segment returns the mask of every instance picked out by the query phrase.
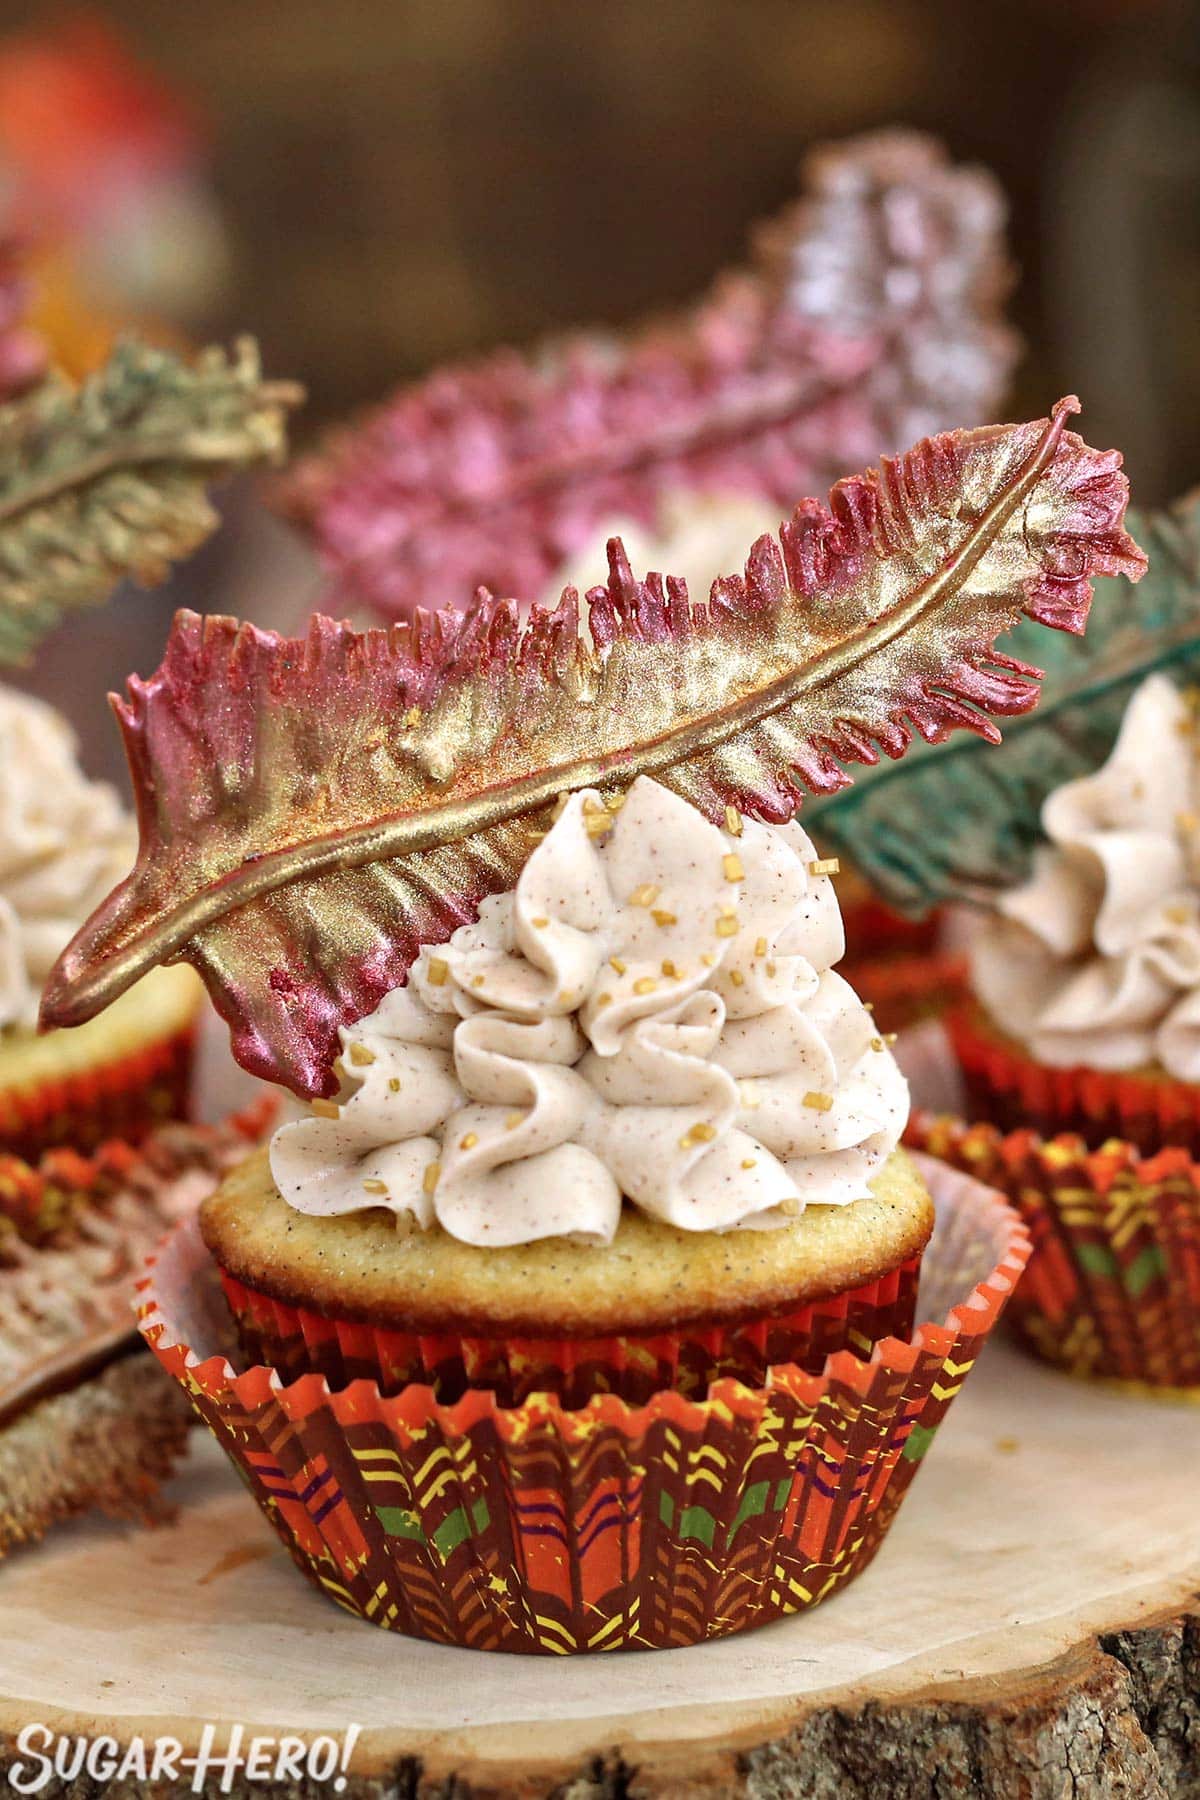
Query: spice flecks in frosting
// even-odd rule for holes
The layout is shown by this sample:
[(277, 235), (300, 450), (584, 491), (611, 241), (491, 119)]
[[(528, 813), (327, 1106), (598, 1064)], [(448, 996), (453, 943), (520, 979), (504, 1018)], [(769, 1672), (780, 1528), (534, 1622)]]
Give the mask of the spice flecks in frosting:
[(975, 991), (999, 1023), (1048, 1066), (1128, 1070), (1156, 1062), (1178, 1080), (1200, 1081), (1200, 746), (1186, 699), (1166, 676), (1153, 675), (1133, 695), (1109, 760), (1096, 773), (1064, 785), (1046, 799), (1041, 820), (1049, 843), (1039, 849), (1031, 879), (999, 901), (998, 916), (980, 931), (972, 948)]
[(78, 764), (76, 739), (64, 719), (45, 703), (7, 687), (0, 687), (0, 1027), (35, 1026), (41, 988), (57, 957), (96, 906), (133, 865), (136, 830), (111, 786), (86, 779)]
[(889, 1052), (880, 1049), (871, 1017), (833, 968), (845, 945), (832, 882), (809, 872), (814, 849), (799, 827), (769, 828), (746, 819), (735, 838), (660, 785), (642, 777), (615, 813), (594, 793), (573, 794), (511, 891), (484, 901), (478, 921), (420, 953), (409, 980), (342, 1036), (349, 1093), (335, 1118), (315, 1116), (281, 1127), (271, 1145), (272, 1172), (283, 1196), (300, 1211), (329, 1215), (382, 1205), (426, 1228), (435, 1221), (464, 1242), (503, 1245), (560, 1235), (610, 1242), (625, 1201), (683, 1230), (781, 1226), (806, 1204), (854, 1201), (897, 1143), (907, 1114), (907, 1088)]

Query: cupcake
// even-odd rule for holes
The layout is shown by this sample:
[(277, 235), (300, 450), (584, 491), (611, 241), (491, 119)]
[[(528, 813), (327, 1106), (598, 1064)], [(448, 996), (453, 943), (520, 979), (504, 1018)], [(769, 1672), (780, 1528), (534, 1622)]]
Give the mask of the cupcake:
[(1077, 1376), (1110, 1382), (1160, 1397), (1200, 1398), (1200, 1167), (1184, 1148), (1168, 1148), (1147, 1156), (1116, 1138), (1099, 1150), (1089, 1150), (1079, 1136), (1064, 1134), (1048, 1140), (1027, 1129), (1004, 1133), (991, 1126), (917, 1114), (909, 1131), (910, 1142), (1009, 1195), (1028, 1227), (1033, 1248), (1028, 1269), (1006, 1318), (1009, 1326), (1035, 1355)]
[(972, 936), (969, 1001), (950, 1018), (952, 1040), (966, 1083), (969, 1114), (1006, 1130), (1026, 1125), (1045, 1135), (1077, 1131), (1093, 1149), (1116, 1137), (1147, 1153), (1175, 1144), (1200, 1157), (1200, 767), (1192, 699), (1162, 674), (1146, 678), (1130, 700), (1112, 753), (1096, 772), (1058, 787), (1045, 801), (1041, 815), (1044, 835), (1030, 879), (1002, 896)]
[(641, 1402), (663, 1387), (698, 1396), (722, 1375), (760, 1386), (776, 1362), (820, 1371), (830, 1352), (910, 1335), (920, 1258), (934, 1224), (930, 1197), (897, 1145), (908, 1113), (906, 1084), (869, 1014), (834, 969), (844, 945), (834, 886), (802, 830), (743, 821), (723, 831), (656, 782), (640, 778), (614, 813), (594, 790), (572, 794), (510, 893), (485, 899), (478, 920), (419, 953), (407, 984), (342, 1034), (343, 1095), (316, 1116), (290, 1123), (205, 1206), (201, 1230), (221, 1269), (248, 1356), (293, 1377), (315, 1368), (336, 1387), (368, 1375), (387, 1393), (427, 1381), (443, 1401), (488, 1386), (506, 1406), (543, 1391), (576, 1405), (601, 1392)]
[(1066, 431), (1066, 401), (1046, 421), (944, 436), (833, 490), (829, 512), (811, 501), (695, 607), (678, 580), (635, 576), (618, 542), (582, 635), (573, 589), (552, 614), (484, 596), (472, 610), (363, 634), (317, 617), (303, 641), (181, 614), (160, 671), (118, 706), (145, 834), (135, 871), (74, 938), (46, 986), (42, 1017), (60, 1027), (94, 1015), (163, 957), (190, 957), (206, 974), (244, 1065), (313, 1103), (175, 1233), (147, 1271), (140, 1303), (143, 1334), (222, 1443), (300, 1566), (336, 1602), (380, 1626), (481, 1648), (540, 1653), (691, 1644), (817, 1603), (866, 1567), (1020, 1273), (1028, 1239), (1001, 1197), (963, 1174), (899, 1151), (907, 1094), (886, 1042), (837, 969), (844, 938), (829, 867), (794, 821), (802, 788), (831, 792), (856, 762), (1035, 701), (1034, 674), (996, 654), (995, 638), (1021, 614), (1081, 630), (1094, 572), (1131, 561), (1119, 464)]
[(57, 957), (99, 900), (128, 869), (134, 856), (137, 829), (109, 786), (86, 779), (78, 765), (75, 739), (65, 721), (49, 705), (9, 688), (0, 688), (0, 1044), (0, 1149), (36, 1161), (43, 1151), (62, 1144), (86, 1152), (110, 1136), (136, 1140), (157, 1124), (186, 1115), (194, 1040), (202, 992), (191, 970), (155, 969), (104, 1015), (75, 1032), (36, 1033), (41, 986)]

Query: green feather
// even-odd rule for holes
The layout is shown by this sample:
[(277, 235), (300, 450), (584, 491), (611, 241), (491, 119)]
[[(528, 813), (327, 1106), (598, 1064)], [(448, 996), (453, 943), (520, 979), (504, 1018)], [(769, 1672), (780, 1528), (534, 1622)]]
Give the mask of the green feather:
[(146, 584), (162, 580), (172, 561), (192, 551), (214, 528), (218, 520), (207, 494), (207, 483), (251, 462), (280, 459), (285, 448), (285, 413), (302, 395), (293, 384), (263, 382), (254, 343), (242, 341), (232, 358), (219, 349), (206, 350), (192, 363), (165, 351), (128, 340), (118, 345), (106, 365), (77, 388), (56, 374), (0, 409), (0, 664), (25, 663), (35, 643), (68, 611), (101, 603), (124, 576)]
[(827, 847), (851, 859), (881, 895), (902, 910), (917, 914), (948, 900), (980, 901), (996, 889), (1013, 885), (1029, 872), (1045, 797), (1064, 782), (1093, 771), (1108, 757), (1133, 690), (1154, 670), (1200, 680), (1200, 489), (1160, 513), (1128, 515), (1127, 526), (1149, 554), (1149, 571), (1137, 587), (1123, 578), (1100, 579), (1086, 636), (1043, 632), (1023, 619), (1001, 642), (1006, 653), (1046, 670), (1037, 710), (1006, 723), (1000, 748), (963, 732), (938, 745), (914, 744), (902, 762), (883, 761), (857, 774), (854, 787), (806, 802), (803, 821)]

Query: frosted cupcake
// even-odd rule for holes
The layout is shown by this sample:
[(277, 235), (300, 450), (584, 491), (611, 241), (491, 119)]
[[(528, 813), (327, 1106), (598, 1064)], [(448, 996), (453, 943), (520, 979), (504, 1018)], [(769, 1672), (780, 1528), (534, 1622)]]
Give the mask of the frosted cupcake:
[(1200, 1153), (1200, 765), (1193, 704), (1168, 678), (1154, 674), (1135, 692), (1109, 760), (1094, 774), (1065, 784), (1046, 799), (1041, 818), (1045, 835), (1030, 880), (1003, 897), (974, 938), (971, 973), (975, 1001), (952, 1019), (952, 1037), (967, 1083), (970, 1114), (1008, 1129), (1026, 1125), (1044, 1133), (1078, 1131), (1094, 1149), (1115, 1136), (1148, 1153), (1172, 1144)]
[(829, 1352), (910, 1332), (919, 1259), (933, 1226), (931, 1199), (897, 1144), (908, 1113), (906, 1083), (868, 1013), (834, 970), (844, 943), (833, 885), (802, 830), (739, 821), (723, 832), (662, 786), (641, 778), (614, 812), (592, 791), (573, 794), (510, 893), (484, 900), (479, 920), (419, 954), (408, 983), (343, 1034), (342, 1100), (279, 1130), (266, 1151), (235, 1173), (205, 1207), (202, 1224), (250, 1354), (292, 1377), (315, 1367), (335, 1385), (369, 1374), (389, 1393), (422, 1379), (448, 1399), (485, 1385), (509, 1405), (533, 1391), (554, 1391), (574, 1405), (607, 1390), (637, 1401), (667, 1387), (699, 1395), (722, 1374), (759, 1386), (775, 1362), (820, 1369)]
[(55, 960), (101, 897), (127, 872), (133, 860), (137, 830), (110, 787), (87, 779), (78, 766), (74, 736), (60, 714), (34, 698), (0, 686), (0, 1148), (33, 1161), (42, 1151), (62, 1143), (86, 1151), (107, 1137), (138, 1138), (153, 1125), (185, 1114), (200, 987), (190, 970), (154, 970), (104, 1016), (75, 1031), (36, 1035), (37, 1010), (43, 982)]

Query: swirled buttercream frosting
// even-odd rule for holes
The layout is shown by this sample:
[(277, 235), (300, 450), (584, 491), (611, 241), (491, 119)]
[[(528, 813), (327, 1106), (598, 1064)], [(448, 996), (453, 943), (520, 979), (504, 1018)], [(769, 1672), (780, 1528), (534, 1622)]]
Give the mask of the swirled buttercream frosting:
[(976, 993), (995, 1020), (1044, 1064), (1121, 1071), (1156, 1064), (1181, 1081), (1200, 1081), (1200, 742), (1189, 703), (1168, 678), (1154, 674), (1140, 686), (1127, 708), (1113, 753), (1096, 773), (1060, 786), (1045, 801), (1041, 821), (1048, 842), (1038, 849), (1031, 879), (1002, 898), (973, 941), (972, 970)]
[(273, 1178), (286, 1201), (305, 1214), (334, 1215), (376, 1206), (476, 1245), (507, 1245), (560, 1235), (607, 1244), (627, 1203), (677, 1228), (697, 1231), (782, 1225), (807, 1205), (855, 1201), (897, 1143), (909, 1109), (905, 1081), (864, 1006), (833, 969), (845, 946), (837, 897), (803, 830), (739, 822), (738, 833), (720, 830), (664, 787), (642, 777), (615, 812), (594, 792), (575, 794), (525, 865), (514, 891), (484, 901), (478, 921), (420, 953), (406, 986), (388, 994), (374, 1013), (342, 1031), (345, 1083), (336, 1116), (311, 1116), (279, 1128), (270, 1149)]
[(58, 956), (88, 916), (133, 864), (137, 832), (112, 787), (86, 778), (78, 764), (76, 739), (65, 721), (48, 704), (0, 686), (0, 1027), (34, 1027), (41, 987)]

